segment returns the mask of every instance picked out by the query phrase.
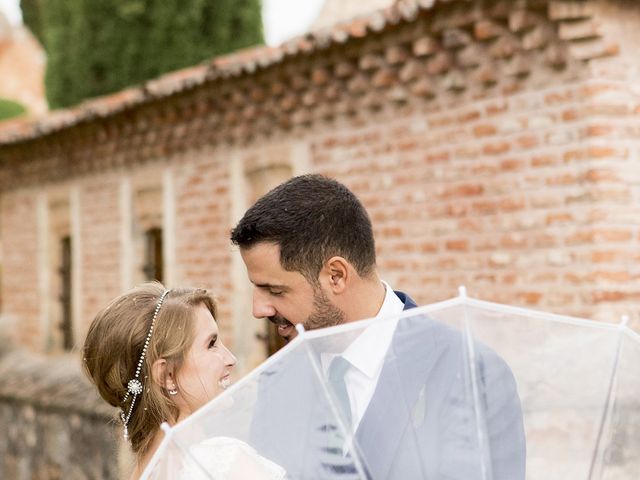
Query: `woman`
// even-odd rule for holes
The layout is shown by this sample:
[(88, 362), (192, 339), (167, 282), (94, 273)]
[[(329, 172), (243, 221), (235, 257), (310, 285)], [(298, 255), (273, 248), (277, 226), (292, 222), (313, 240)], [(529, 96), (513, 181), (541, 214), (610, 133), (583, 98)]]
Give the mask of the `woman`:
[[(136, 457), (136, 465), (131, 478), (138, 479), (145, 471), (162, 440), (161, 423), (165, 422), (174, 425), (184, 419), (217, 395), (229, 385), (231, 371), (237, 361), (219, 338), (216, 320), (216, 302), (206, 290), (185, 288), (166, 290), (158, 281), (141, 285), (117, 297), (95, 317), (89, 329), (84, 346), (84, 367), (100, 394), (108, 403), (121, 409), (120, 416), (125, 440), (129, 440)], [(253, 478), (279, 479), (284, 477), (284, 472), (280, 467), (261, 457), (245, 443), (230, 438), (219, 438), (203, 443), (211, 446), (212, 451), (202, 452), (202, 445), (198, 449), (206, 466), (226, 480), (243, 478), (249, 470)], [(193, 479), (192, 472), (182, 471), (181, 476)]]

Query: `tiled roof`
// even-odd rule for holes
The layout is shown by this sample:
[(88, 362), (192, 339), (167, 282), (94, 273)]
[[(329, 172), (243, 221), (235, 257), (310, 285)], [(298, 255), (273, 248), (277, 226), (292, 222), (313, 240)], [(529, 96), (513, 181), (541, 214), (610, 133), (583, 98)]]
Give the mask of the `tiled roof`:
[[(256, 47), (215, 58), (209, 63), (173, 72), (147, 82), (143, 86), (129, 88), (114, 94), (88, 100), (70, 109), (55, 111), (37, 120), (21, 119), (0, 123), (0, 145), (18, 143), (99, 118), (111, 116), (135, 106), (171, 96), (210, 82), (223, 81), (232, 77), (250, 76), (261, 70), (284, 62), (290, 58), (299, 57), (345, 44), (414, 21), (427, 9), (441, 14), (431, 21), (432, 30), (438, 31), (438, 47), (445, 48), (435, 55), (426, 72), (428, 76), (446, 73), (451, 67), (451, 55), (447, 50), (455, 51), (456, 61), (463, 67), (475, 67), (476, 55), (468, 32), (455, 26), (471, 26), (475, 38), (484, 41), (494, 41), (487, 53), (496, 58), (509, 58), (509, 63), (505, 68), (507, 74), (520, 75), (530, 66), (524, 56), (511, 58), (515, 48), (528, 51), (544, 47), (548, 63), (564, 63), (563, 49), (547, 47), (548, 32), (543, 28), (531, 28), (540, 22), (540, 15), (524, 8), (517, 9), (512, 0), (496, 0), (491, 7), (495, 17), (505, 19), (508, 31), (503, 35), (505, 27), (484, 19), (478, 20), (472, 7), (476, 0), (398, 0), (392, 7), (290, 40), (278, 47)], [(591, 22), (592, 10), (586, 0), (535, 0), (537, 11), (546, 6), (546, 17), (558, 26), (559, 38), (570, 48), (572, 57), (582, 61), (616, 52), (616, 48), (605, 43), (599, 36), (596, 25)], [(359, 63), (360, 70), (380, 70), (372, 79), (374, 87), (385, 87), (389, 76), (384, 74), (387, 65), (395, 67), (409, 57), (422, 57), (433, 54), (433, 37), (426, 35), (414, 39), (409, 56), (401, 47), (391, 46), (384, 58), (363, 58)], [(496, 72), (490, 64), (476, 69), (470, 80), (492, 83)], [(337, 65), (334, 73), (338, 76), (353, 76), (353, 89), (357, 87), (359, 73), (351, 68), (348, 72)], [(455, 90), (462, 80), (458, 71), (452, 70), (444, 83)], [(430, 89), (429, 78), (416, 82), (411, 90), (420, 94)], [(413, 80), (410, 61), (399, 78)]]

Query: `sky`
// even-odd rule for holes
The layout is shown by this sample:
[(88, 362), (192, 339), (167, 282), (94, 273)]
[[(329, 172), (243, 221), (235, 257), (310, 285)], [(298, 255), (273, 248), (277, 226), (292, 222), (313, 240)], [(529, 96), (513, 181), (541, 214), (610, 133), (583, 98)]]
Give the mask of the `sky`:
[[(320, 11), (324, 0), (262, 0), (263, 6), (263, 14), (266, 44), (275, 46), (294, 36), (304, 33)], [(0, 0), (0, 8), (13, 24), (21, 23), (21, 13), (19, 7), (19, 0)]]

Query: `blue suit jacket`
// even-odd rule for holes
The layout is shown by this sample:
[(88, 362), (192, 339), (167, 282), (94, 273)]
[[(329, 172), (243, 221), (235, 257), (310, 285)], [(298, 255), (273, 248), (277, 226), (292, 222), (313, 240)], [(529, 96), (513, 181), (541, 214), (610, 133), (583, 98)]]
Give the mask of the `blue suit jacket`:
[[(264, 372), (265, 382), (260, 386), (258, 407), (253, 418), (250, 442), (260, 453), (283, 466), (291, 479), (365, 478), (374, 480), (393, 479), (446, 479), (473, 480), (483, 478), (498, 480), (519, 480), (525, 478), (525, 441), (521, 409), (514, 378), (505, 362), (488, 347), (475, 343), (475, 375), (471, 377), (465, 339), (460, 331), (425, 316), (415, 316), (398, 323), (373, 396), (356, 432), (352, 458), (354, 469), (337, 469), (327, 461), (327, 452), (332, 450), (338, 457), (335, 463), (346, 462), (342, 452), (327, 447), (327, 435), (336, 428), (335, 413), (327, 399), (327, 393), (309, 367), (309, 351), (290, 352), (300, 357)], [(415, 302), (403, 292), (394, 292), (403, 301), (405, 310), (415, 307)], [(355, 476), (355, 457), (361, 460)]]

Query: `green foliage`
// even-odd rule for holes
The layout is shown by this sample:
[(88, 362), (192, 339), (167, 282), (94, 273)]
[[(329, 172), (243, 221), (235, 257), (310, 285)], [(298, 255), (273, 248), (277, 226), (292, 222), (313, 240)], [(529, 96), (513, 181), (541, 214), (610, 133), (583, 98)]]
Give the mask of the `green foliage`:
[(11, 100), (0, 98), (0, 121), (16, 117), (23, 114), (27, 111), (21, 104)]
[(42, 45), (44, 45), (44, 41), (42, 33), (41, 16), (43, 0), (20, 0), (20, 8), (21, 6), (23, 20), (25, 24), (30, 30)]
[[(39, 15), (43, 41), (48, 57), (46, 85), (48, 99), (52, 108), (69, 106), (89, 97), (114, 92), (170, 71), (194, 65), (218, 55), (263, 42), (260, 0), (26, 0), (31, 6), (40, 5)], [(38, 15), (31, 13), (30, 17), (35, 19)]]

